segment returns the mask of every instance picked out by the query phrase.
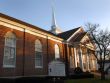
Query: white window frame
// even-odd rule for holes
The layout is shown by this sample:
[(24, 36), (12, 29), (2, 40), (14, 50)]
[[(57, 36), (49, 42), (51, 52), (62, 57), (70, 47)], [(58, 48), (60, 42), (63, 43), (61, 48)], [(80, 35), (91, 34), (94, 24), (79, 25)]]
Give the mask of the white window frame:
[[(11, 32), (7, 32), (5, 36), (5, 38), (4, 50), (3, 63), (3, 68), (15, 68), (16, 66), (16, 38), (15, 34)], [(8, 48), (9, 47), (10, 52), (12, 48), (13, 50), (14, 48), (14, 57), (13, 55), (14, 59), (14, 65), (9, 65), (5, 64), (5, 62), (4, 61), (6, 60), (4, 60), (6, 55), (5, 54), (6, 49), (5, 51), (5, 49)], [(8, 39), (13, 39), (14, 41), (14, 45), (7, 45), (7, 39), (10, 40)]]
[[(41, 40), (36, 40), (35, 43), (35, 68), (43, 68), (43, 56), (42, 45), (40, 41)], [(36, 57), (36, 55), (37, 57), (36, 52), (41, 52), (41, 62), (42, 64), (40, 66), (36, 65), (36, 59), (37, 61)], [(39, 48), (40, 47), (36, 48), (37, 46), (36, 47), (36, 42), (39, 44), (37, 45), (41, 47)]]

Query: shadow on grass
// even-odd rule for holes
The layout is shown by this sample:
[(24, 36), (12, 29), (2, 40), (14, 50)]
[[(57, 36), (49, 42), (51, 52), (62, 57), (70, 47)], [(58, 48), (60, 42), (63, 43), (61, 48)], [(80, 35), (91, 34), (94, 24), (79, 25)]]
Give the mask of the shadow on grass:
[(45, 77), (22, 77), (20, 78), (13, 79), (5, 78), (0, 78), (0, 83), (27, 83), (25, 82), (30, 83), (64, 83), (64, 80), (62, 79), (56, 79)]
[(82, 72), (84, 73), (77, 74), (73, 74), (68, 77), (70, 79), (77, 79), (90, 78), (94, 78), (94, 74), (92, 74), (88, 72)]

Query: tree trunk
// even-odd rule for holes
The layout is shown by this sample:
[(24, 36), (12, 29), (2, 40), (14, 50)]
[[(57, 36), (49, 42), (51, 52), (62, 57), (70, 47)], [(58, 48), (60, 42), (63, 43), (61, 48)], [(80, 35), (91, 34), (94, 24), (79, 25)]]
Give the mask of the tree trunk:
[(101, 72), (101, 80), (105, 80), (105, 73), (103, 69)]
[(101, 80), (105, 80), (105, 74), (103, 62), (101, 61), (100, 67), (101, 79)]

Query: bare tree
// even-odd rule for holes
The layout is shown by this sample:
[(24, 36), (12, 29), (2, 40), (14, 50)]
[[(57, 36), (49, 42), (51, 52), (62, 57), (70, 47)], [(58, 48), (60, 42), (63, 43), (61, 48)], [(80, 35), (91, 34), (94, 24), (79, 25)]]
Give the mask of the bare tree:
[(106, 29), (105, 31), (103, 30), (98, 30), (99, 24), (96, 24), (88, 23), (84, 26), (86, 26), (87, 31), (90, 35), (92, 40), (95, 45), (96, 49), (95, 56), (97, 58), (97, 62), (98, 62), (100, 68), (101, 78), (103, 81), (105, 78), (105, 72), (110, 68), (110, 64), (109, 66), (106, 70), (104, 69), (105, 65), (105, 63), (106, 59), (110, 60), (108, 57), (110, 57), (110, 50), (108, 48), (110, 45), (110, 31), (109, 33)]

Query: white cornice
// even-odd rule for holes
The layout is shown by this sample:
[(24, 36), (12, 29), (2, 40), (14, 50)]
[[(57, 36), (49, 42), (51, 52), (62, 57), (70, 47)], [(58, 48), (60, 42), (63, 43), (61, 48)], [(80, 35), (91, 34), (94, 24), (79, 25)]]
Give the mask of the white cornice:
[(1, 25), (14, 29), (21, 31), (24, 31), (25, 28), (26, 32), (40, 37), (47, 38), (47, 37), (52, 40), (55, 41), (60, 42), (60, 44), (63, 40), (63, 39), (56, 37), (52, 35), (38, 30), (25, 25), (12, 21), (4, 18), (0, 17), (0, 25)]
[(21, 31), (24, 31), (24, 29), (20, 27), (15, 26), (5, 22), (0, 19), (0, 25), (1, 25), (14, 29)]
[(61, 41), (60, 41), (51, 37), (48, 37), (48, 39), (61, 43), (63, 42)]

